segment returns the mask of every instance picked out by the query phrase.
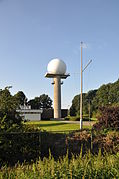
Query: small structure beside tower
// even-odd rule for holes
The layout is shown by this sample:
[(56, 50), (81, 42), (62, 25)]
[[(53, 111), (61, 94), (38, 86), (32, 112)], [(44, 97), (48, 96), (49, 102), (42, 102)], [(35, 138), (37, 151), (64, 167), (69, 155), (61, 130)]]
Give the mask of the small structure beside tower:
[(52, 83), (54, 86), (54, 118), (56, 119), (60, 119), (61, 117), (61, 86), (63, 83), (62, 84), (61, 79), (66, 79), (69, 75), (70, 77), (70, 74), (66, 74), (66, 65), (62, 60), (58, 59), (55, 59), (51, 60), (48, 64), (47, 68), (47, 72), (45, 76), (47, 78), (53, 78), (53, 83)]

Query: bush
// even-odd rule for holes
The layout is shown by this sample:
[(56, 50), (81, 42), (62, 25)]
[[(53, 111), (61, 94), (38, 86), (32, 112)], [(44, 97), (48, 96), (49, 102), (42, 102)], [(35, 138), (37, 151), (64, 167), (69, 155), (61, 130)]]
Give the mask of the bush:
[(98, 129), (99, 130), (104, 129), (108, 129), (119, 130), (119, 107), (104, 107), (100, 108), (100, 117), (99, 115), (98, 120), (99, 122), (94, 125), (94, 129)]
[(29, 161), (34, 160), (39, 157), (40, 153), (40, 141), (39, 143), (40, 138), (40, 134), (38, 133), (32, 132), (31, 134), (30, 132), (24, 133), (12, 132), (14, 133), (0, 133), (0, 166), (5, 164), (14, 165), (19, 161), (20, 162)]
[(105, 133), (105, 131), (101, 132), (103, 131), (93, 131), (92, 136), (92, 140), (93, 144), (92, 142), (93, 147), (92, 151), (95, 155), (96, 152), (97, 154), (100, 149), (103, 154), (106, 152), (109, 153), (117, 154), (115, 153), (119, 152), (119, 132), (117, 131), (109, 131)]
[(59, 159), (57, 158), (62, 157), (67, 153), (68, 150), (68, 156), (70, 159), (73, 153), (75, 155), (80, 154), (81, 150), (82, 151), (82, 155), (85, 155), (89, 150), (94, 154), (98, 154), (98, 153), (101, 148), (101, 153), (103, 154), (106, 152), (116, 154), (119, 150), (119, 133), (118, 131), (114, 131), (104, 134), (106, 133), (96, 132), (94, 130), (92, 136), (90, 130), (84, 130), (80, 131), (76, 131), (68, 134), (59, 133), (43, 132), (24, 132), (18, 133), (14, 132), (10, 133), (0, 133), (0, 165), (9, 164), (9, 165), (13, 165), (19, 161), (20, 162), (26, 161), (29, 162), (32, 160), (35, 161), (40, 157), (43, 159), (44, 157), (48, 157), (49, 155), (49, 148), (51, 152), (51, 153), (55, 159)]

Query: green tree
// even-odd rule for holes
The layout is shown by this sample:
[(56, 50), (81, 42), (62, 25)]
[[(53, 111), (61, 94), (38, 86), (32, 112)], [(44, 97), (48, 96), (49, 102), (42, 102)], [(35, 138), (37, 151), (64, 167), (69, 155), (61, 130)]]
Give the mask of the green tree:
[(90, 90), (89, 92), (84, 95), (83, 100), (83, 112), (84, 114), (88, 114), (89, 112), (89, 104), (90, 106), (90, 113), (91, 117), (94, 109), (93, 103), (93, 99), (95, 99), (97, 91), (98, 90)]
[[(83, 114), (85, 114), (85, 115), (89, 113), (89, 102), (90, 104), (91, 110), (90, 108), (91, 115), (92, 113), (93, 107), (92, 102), (96, 95), (97, 90), (92, 90), (87, 93), (83, 93)], [(70, 114), (71, 116), (75, 116), (80, 114), (80, 95), (76, 95), (72, 101), (72, 105), (70, 109)]]
[(109, 85), (102, 85), (98, 90), (96, 94), (96, 96), (93, 102), (95, 106), (96, 109), (98, 109), (98, 107), (102, 107), (108, 105), (109, 103), (109, 93), (111, 85), (112, 84), (107, 84)]
[(44, 94), (43, 94), (39, 97), (35, 97), (35, 98), (28, 101), (28, 105), (30, 105), (32, 109), (36, 109), (45, 108), (45, 109), (52, 108), (52, 101), (51, 99), (48, 95)]
[(17, 104), (15, 98), (12, 96), (7, 88), (3, 89), (5, 90), (1, 90), (0, 95), (0, 130), (3, 131), (1, 130), (6, 131), (13, 129), (11, 128), (17, 127), (21, 125), (22, 120), (18, 113), (16, 111)]
[(115, 105), (115, 104), (119, 105), (119, 81), (118, 79), (115, 83), (111, 84), (111, 87), (109, 93), (109, 103)]
[[(90, 111), (91, 115), (99, 113), (98, 112), (100, 107), (113, 106), (119, 106), (119, 79), (114, 83), (109, 83), (105, 85), (102, 85), (99, 89), (95, 90), (92, 90), (87, 93), (83, 93), (83, 114), (88, 114), (89, 110), (89, 103), (90, 105)], [(70, 115), (74, 115), (74, 116), (80, 113), (80, 95), (76, 95), (72, 101), (72, 105), (70, 109)]]
[(50, 108), (52, 107), (52, 102), (51, 98), (47, 95), (46, 94), (42, 94), (39, 98), (41, 104), (41, 108), (47, 108), (45, 109)]
[(79, 111), (79, 107), (80, 99), (79, 101), (80, 96), (78, 95), (77, 95), (73, 98), (72, 103), (72, 104), (70, 108), (70, 115), (72, 116), (76, 116), (78, 111)]
[(25, 92), (19, 91), (14, 95), (14, 97), (17, 103), (18, 107), (21, 105), (24, 106), (22, 105), (27, 104), (27, 99), (25, 94), (23, 93)]

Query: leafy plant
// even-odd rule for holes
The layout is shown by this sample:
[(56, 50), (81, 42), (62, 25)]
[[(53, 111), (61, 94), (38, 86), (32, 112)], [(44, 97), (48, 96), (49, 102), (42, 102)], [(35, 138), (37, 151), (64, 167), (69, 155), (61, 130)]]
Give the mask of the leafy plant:
[(119, 107), (101, 107), (100, 110), (100, 117), (99, 115), (98, 120), (99, 122), (94, 125), (94, 129), (98, 129), (98, 130), (102, 129), (106, 129), (119, 130)]

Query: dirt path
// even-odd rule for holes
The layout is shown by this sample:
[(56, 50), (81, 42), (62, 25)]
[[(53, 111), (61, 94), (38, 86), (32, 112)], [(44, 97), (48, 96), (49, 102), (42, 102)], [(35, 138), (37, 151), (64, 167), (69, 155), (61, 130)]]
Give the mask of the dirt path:
[[(95, 121), (83, 121), (83, 125), (86, 126), (92, 126), (97, 122)], [(60, 122), (72, 124), (80, 124), (80, 121), (60, 121)]]

